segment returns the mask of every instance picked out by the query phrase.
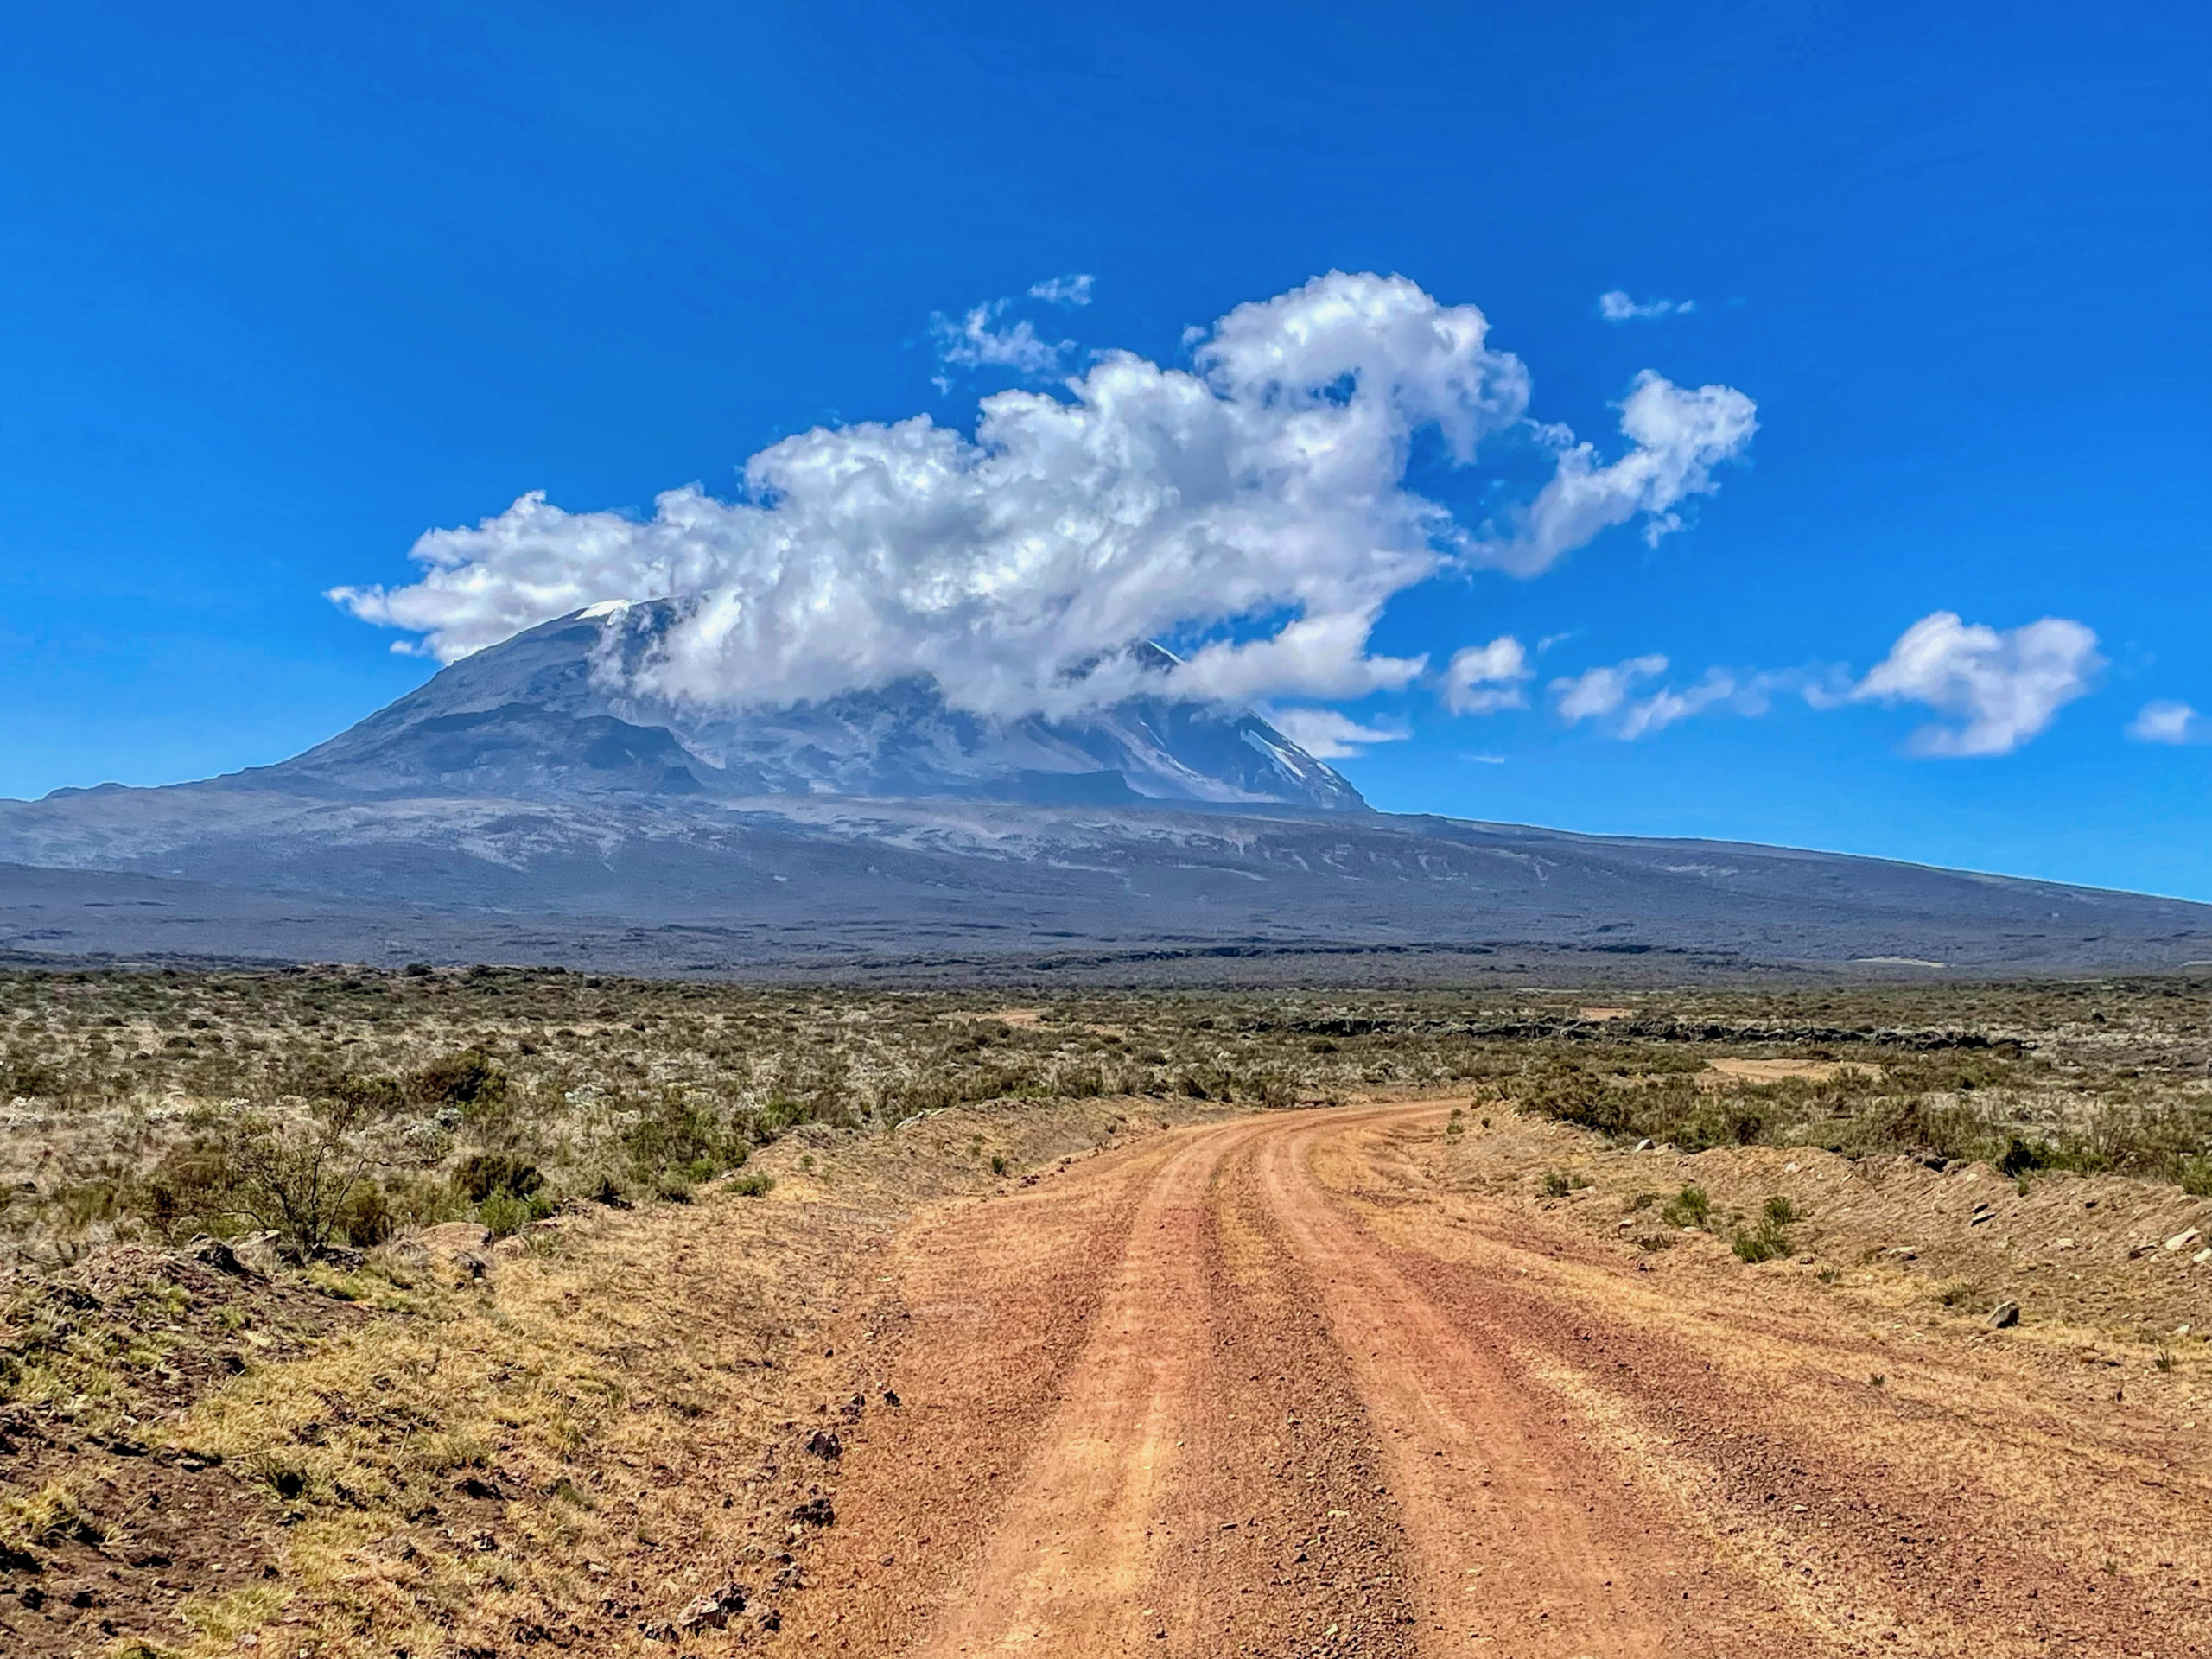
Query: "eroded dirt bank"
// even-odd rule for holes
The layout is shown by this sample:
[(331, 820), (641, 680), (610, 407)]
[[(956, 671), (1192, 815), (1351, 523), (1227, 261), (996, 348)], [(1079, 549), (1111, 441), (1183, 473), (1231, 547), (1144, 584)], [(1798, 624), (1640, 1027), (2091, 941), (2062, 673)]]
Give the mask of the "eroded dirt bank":
[(2191, 1379), (2086, 1364), (2045, 1334), (1897, 1320), (1808, 1261), (1745, 1265), (1703, 1236), (1657, 1252), (1599, 1232), (1569, 1204), (1548, 1212), (1474, 1179), (1484, 1133), (1447, 1134), (1448, 1102), (1256, 1116), (1156, 1135), (990, 1201), (937, 1211), (891, 1246), (856, 1332), (870, 1394), (840, 1421), (841, 1457), (823, 1464), (836, 1523), (804, 1535), (782, 1577), (776, 1630), (745, 1620), (716, 1639), (800, 1649), (912, 1656), (1328, 1653), (1382, 1655), (2199, 1654), (2212, 1650), (2212, 1470)]

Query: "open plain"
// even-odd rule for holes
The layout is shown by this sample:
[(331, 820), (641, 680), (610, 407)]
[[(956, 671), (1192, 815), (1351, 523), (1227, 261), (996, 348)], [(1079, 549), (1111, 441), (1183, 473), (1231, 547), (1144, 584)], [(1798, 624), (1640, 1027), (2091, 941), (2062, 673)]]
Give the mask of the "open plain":
[(1679, 990), (897, 995), (600, 980), (548, 969), (29, 976), (6, 980), (10, 1267), (0, 1301), (0, 1638), (33, 1656), (791, 1654), (2178, 1655), (2212, 1652), (2212, 1403), (2202, 1338), (2212, 1308), (2212, 1135), (2202, 981)]

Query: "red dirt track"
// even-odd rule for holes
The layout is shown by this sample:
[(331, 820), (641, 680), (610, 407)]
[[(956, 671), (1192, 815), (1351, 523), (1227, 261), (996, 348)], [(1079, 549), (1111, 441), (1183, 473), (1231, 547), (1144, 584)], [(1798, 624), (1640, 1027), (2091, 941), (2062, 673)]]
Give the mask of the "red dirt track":
[(805, 1588), (786, 1604), (777, 1645), (883, 1656), (1473, 1655), (1543, 1658), (1872, 1655), (2212, 1654), (2212, 1471), (2201, 1448), (2133, 1415), (2112, 1386), (2012, 1338), (1940, 1341), (1879, 1325), (1787, 1262), (1758, 1269), (1684, 1249), (1647, 1256), (1573, 1224), (1455, 1184), (1443, 1101), (1274, 1114), (1155, 1135), (1001, 1198), (938, 1211), (889, 1260), (878, 1363), (899, 1405), (874, 1405), (847, 1439), (832, 1527), (808, 1554)]

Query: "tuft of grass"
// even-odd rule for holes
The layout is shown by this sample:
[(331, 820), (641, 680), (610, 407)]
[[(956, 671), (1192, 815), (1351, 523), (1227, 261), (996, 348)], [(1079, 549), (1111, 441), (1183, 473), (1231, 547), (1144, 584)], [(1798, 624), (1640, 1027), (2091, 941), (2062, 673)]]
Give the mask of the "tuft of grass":
[(1783, 1228), (1770, 1217), (1763, 1217), (1759, 1223), (1750, 1230), (1735, 1230), (1732, 1240), (1732, 1249), (1738, 1259), (1747, 1263), (1758, 1263), (1788, 1255), (1793, 1249), (1792, 1242)]
[(282, 1609), (292, 1592), (280, 1584), (257, 1584), (217, 1597), (190, 1598), (178, 1607), (178, 1617), (210, 1643), (221, 1649), (236, 1648), (240, 1637), (267, 1624)]
[(772, 1190), (775, 1183), (772, 1178), (764, 1173), (756, 1173), (740, 1176), (730, 1181), (728, 1190), (736, 1195), (747, 1198), (761, 1198)]
[(64, 1480), (49, 1481), (35, 1492), (12, 1492), (0, 1502), (0, 1548), (27, 1555), (70, 1541), (95, 1545), (106, 1541), (109, 1531), (87, 1508), (73, 1487)]

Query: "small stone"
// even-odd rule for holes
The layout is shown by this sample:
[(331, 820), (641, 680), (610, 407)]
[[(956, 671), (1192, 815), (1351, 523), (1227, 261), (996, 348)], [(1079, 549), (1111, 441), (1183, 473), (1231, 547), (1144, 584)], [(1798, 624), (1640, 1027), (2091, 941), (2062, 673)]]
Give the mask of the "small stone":
[(726, 1629), (731, 1618), (744, 1611), (747, 1601), (747, 1591), (733, 1581), (689, 1603), (675, 1620), (675, 1630), (688, 1636), (704, 1629)]
[(2017, 1325), (2020, 1317), (2020, 1307), (2017, 1301), (2007, 1300), (1998, 1304), (1989, 1315), (1987, 1323), (1992, 1329), (2004, 1329)]
[(2164, 1249), (2171, 1252), (2177, 1252), (2196, 1243), (2201, 1236), (2200, 1230), (2193, 1228), (2169, 1237), (2164, 1241)]
[(226, 1242), (210, 1237), (195, 1240), (191, 1253), (203, 1263), (219, 1271), (235, 1276), (245, 1276), (250, 1270), (239, 1259), (235, 1250)]

